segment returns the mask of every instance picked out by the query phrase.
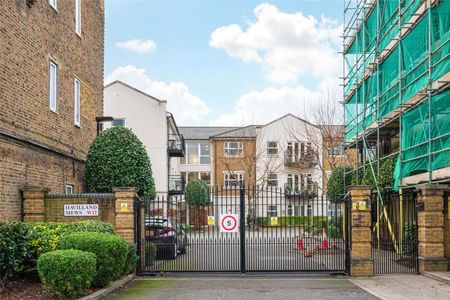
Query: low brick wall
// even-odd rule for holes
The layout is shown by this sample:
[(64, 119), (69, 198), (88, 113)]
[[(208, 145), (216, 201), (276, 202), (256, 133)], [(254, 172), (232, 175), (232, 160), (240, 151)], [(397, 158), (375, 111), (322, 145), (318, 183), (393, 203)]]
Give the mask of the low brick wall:
[[(96, 220), (110, 223), (115, 227), (115, 196), (112, 192), (111, 194), (48, 194), (44, 201), (45, 213), (45, 221), (50, 222), (71, 222), (87, 220)], [(98, 216), (64, 216), (64, 205), (69, 204), (98, 204)]]

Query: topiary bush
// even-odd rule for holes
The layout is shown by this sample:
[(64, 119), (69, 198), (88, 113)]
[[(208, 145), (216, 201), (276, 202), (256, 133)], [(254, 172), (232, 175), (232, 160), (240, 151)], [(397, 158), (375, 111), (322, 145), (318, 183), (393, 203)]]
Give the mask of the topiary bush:
[(344, 173), (351, 171), (353, 169), (350, 167), (344, 167), (340, 166), (335, 168), (332, 172), (330, 177), (327, 182), (327, 197), (331, 203), (336, 203), (339, 201), (339, 197), (345, 193), (347, 186), (351, 185), (352, 181), (352, 177), (351, 174), (345, 174), (345, 181), (344, 178)]
[(93, 281), (93, 285), (101, 287), (109, 284), (112, 280), (123, 272), (127, 256), (128, 250), (127, 244), (123, 238), (106, 233), (82, 232), (78, 232), (62, 236), (59, 243), (59, 248), (63, 250), (68, 249), (76, 249), (93, 253), (96, 255), (97, 261), (97, 270)]
[(7, 222), (3, 223), (0, 223), (0, 290), (1, 290), (5, 281), (14, 275), (23, 271), (33, 256), (33, 250), (30, 244), (30, 227), (21, 222)]
[(87, 157), (85, 175), (88, 190), (92, 192), (113, 192), (113, 187), (124, 187), (126, 186), (138, 188), (138, 196), (148, 197), (154, 199), (156, 195), (150, 160), (143, 144), (130, 129), (123, 127), (112, 127), (101, 133), (93, 142), (90, 147)]
[(210, 204), (209, 192), (209, 188), (207, 184), (207, 183), (202, 180), (198, 179), (198, 180), (189, 181), (186, 187), (185, 192), (185, 197), (186, 201), (189, 205), (196, 206), (206, 206)]
[(136, 253), (136, 245), (134, 244), (128, 244), (128, 250), (126, 259), (124, 267), (123, 274), (130, 274), (136, 267), (139, 261), (139, 258)]
[(96, 272), (96, 257), (93, 253), (76, 250), (56, 250), (42, 254), (37, 261), (37, 267), (39, 276), (42, 283), (47, 286), (56, 294), (61, 298), (70, 297), (78, 297), (82, 295), (85, 290), (89, 288)]

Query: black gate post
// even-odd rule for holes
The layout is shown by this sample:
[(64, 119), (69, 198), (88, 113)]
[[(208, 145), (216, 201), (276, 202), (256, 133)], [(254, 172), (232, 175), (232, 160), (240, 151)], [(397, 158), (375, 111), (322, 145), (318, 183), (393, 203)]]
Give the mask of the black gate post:
[(134, 240), (136, 247), (136, 251), (139, 258), (139, 262), (136, 266), (136, 274), (139, 275), (141, 274), (142, 262), (143, 261), (141, 247), (142, 247), (141, 242), (141, 221), (142, 223), (141, 216), (141, 201), (139, 197), (135, 195), (134, 202), (134, 231), (135, 235), (134, 236)]
[(246, 265), (245, 258), (245, 188), (244, 183), (241, 183), (240, 188), (240, 223), (239, 227), (240, 233), (240, 269), (241, 273), (245, 273), (246, 272), (245, 265)]
[(344, 198), (345, 215), (343, 216), (345, 219), (345, 238), (346, 236), (345, 243), (345, 266), (347, 274), (350, 274), (351, 248), (351, 234), (352, 230), (351, 229), (351, 211), (352, 207), (351, 202), (351, 195), (347, 194)]

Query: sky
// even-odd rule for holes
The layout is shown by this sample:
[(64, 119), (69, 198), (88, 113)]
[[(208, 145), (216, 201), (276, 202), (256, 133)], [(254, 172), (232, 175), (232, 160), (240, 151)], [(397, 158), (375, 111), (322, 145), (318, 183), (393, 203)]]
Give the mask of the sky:
[(178, 125), (191, 125), (240, 126), (252, 124), (264, 124), (289, 112), (307, 118), (311, 112), (309, 108), (321, 101), (338, 101), (342, 94), (338, 79), (342, 68), (342, 59), (338, 53), (341, 47), (342, 19), (342, 0), (286, 0), (282, 1), (206, 0), (109, 0), (105, 2), (106, 23), (105, 37), (105, 84), (119, 79), (162, 100), (167, 100), (168, 110), (173, 113)]

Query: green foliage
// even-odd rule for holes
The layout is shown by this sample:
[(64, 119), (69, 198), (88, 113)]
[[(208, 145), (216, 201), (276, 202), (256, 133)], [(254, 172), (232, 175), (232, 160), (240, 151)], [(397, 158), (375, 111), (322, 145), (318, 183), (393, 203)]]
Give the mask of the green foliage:
[(189, 233), (192, 232), (193, 228), (193, 226), (189, 224), (183, 223), (181, 225), (180, 223), (180, 227), (185, 233)]
[(379, 175), (377, 177), (377, 172), (376, 165), (373, 165), (373, 169), (375, 173), (375, 178), (373, 175), (372, 168), (368, 165), (367, 165), (362, 178), (362, 184), (370, 186), (375, 190), (376, 186), (376, 180), (381, 191), (386, 191), (394, 186), (394, 177), (395, 161), (396, 157), (389, 157), (380, 162)]
[[(308, 226), (312, 224), (321, 224), (323, 220), (326, 220), (326, 216), (288, 216), (284, 217), (278, 217), (277, 220), (277, 226), (285, 227), (296, 226)], [(271, 226), (271, 217), (258, 217), (257, 216), (256, 221), (259, 226)]]
[(128, 244), (128, 250), (126, 259), (124, 267), (123, 274), (129, 274), (133, 272), (137, 265), (139, 261), (139, 258), (136, 253), (136, 245), (134, 244)]
[(62, 236), (59, 243), (59, 248), (64, 250), (67, 249), (76, 249), (93, 253), (96, 255), (97, 261), (97, 271), (92, 285), (99, 286), (105, 286), (111, 282), (112, 280), (123, 272), (128, 251), (127, 243), (120, 237), (108, 233), (82, 232), (78, 232)]
[(148, 243), (145, 247), (145, 261), (146, 265), (152, 265), (156, 258), (157, 251), (157, 247), (155, 243), (151, 242), (146, 242)]
[(142, 143), (130, 129), (123, 127), (112, 127), (101, 133), (92, 143), (89, 150), (86, 163), (86, 183), (89, 191), (96, 192), (113, 192), (113, 187), (134, 187), (138, 189), (139, 196), (147, 197), (154, 199), (156, 195), (154, 182), (151, 168), (151, 164), (146, 149)]
[(404, 244), (403, 242), (404, 247), (403, 252), (404, 250), (404, 254), (410, 255), (415, 253), (417, 245), (417, 237), (418, 225), (414, 223), (406, 223), (404, 227)]
[(113, 225), (107, 222), (97, 221), (78, 221), (80, 222), (63, 223), (62, 228), (62, 232), (65, 234), (77, 232), (93, 232), (106, 233), (115, 234), (115, 230)]
[(30, 232), (29, 228), (25, 223), (19, 222), (6, 222), (0, 224), (0, 290), (5, 280), (6, 280), (15, 274), (23, 271), (26, 265), (33, 255), (33, 251), (30, 245)]
[(327, 182), (327, 196), (329, 200), (333, 203), (337, 203), (339, 201), (339, 197), (345, 194), (347, 186), (351, 185), (352, 181), (352, 177), (351, 174), (346, 174), (344, 179), (344, 173), (351, 171), (351, 167), (345, 167), (339, 166), (341, 167), (337, 167), (333, 170), (331, 175)]
[(185, 194), (185, 198), (189, 205), (198, 206), (206, 206), (210, 204), (209, 189), (206, 183), (202, 180), (198, 179), (198, 180), (189, 181), (186, 187)]
[(90, 287), (92, 281), (96, 271), (96, 256), (92, 253), (76, 250), (56, 250), (42, 254), (37, 261), (37, 269), (42, 283), (47, 286), (56, 294), (61, 298), (72, 297), (78, 297), (82, 295), (84, 291)]

